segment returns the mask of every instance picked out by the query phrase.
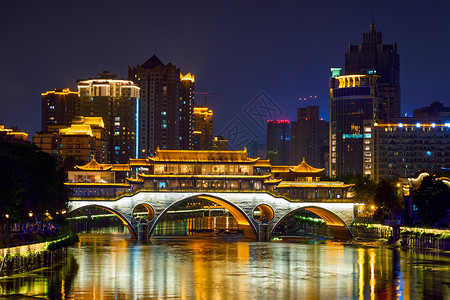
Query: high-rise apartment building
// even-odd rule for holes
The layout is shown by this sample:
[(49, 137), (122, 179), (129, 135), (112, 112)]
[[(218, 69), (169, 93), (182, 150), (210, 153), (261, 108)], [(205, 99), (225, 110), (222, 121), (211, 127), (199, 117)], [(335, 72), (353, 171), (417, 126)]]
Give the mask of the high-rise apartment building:
[(213, 115), (213, 111), (205, 107), (194, 107), (193, 111), (194, 119), (194, 129), (193, 133), (194, 139), (194, 150), (212, 150), (213, 132), (213, 123), (212, 119)]
[(290, 141), (290, 165), (297, 165), (303, 161), (304, 159), (313, 165), (324, 169), (326, 164), (324, 156), (328, 152), (329, 138), (329, 130), (328, 123), (319, 117), (319, 106), (308, 106), (304, 108), (297, 108), (297, 121), (291, 122)]
[(137, 147), (139, 139), (139, 124), (138, 120), (139, 98), (139, 87), (129, 80), (113, 79), (117, 76), (106, 71), (92, 79), (81, 80), (77, 81), (80, 106), (79, 114), (88, 117), (102, 117), (108, 132), (108, 163), (128, 163), (129, 158), (135, 158), (137, 153)]
[(186, 147), (189, 149), (193, 146), (193, 126), (191, 116), (193, 110), (194, 76), (189, 74), (184, 76), (180, 73), (180, 69), (170, 63), (164, 65), (157, 56), (154, 55), (143, 64), (128, 69), (128, 73), (129, 79), (134, 81), (141, 89), (141, 94), (139, 110), (139, 153), (138, 157), (145, 158), (152, 155), (157, 148), (174, 150)]
[(56, 89), (53, 91), (48, 91), (41, 94), (42, 99), (41, 122), (41, 131), (47, 131), (49, 125), (68, 125), (76, 115), (79, 108), (78, 105), (78, 92), (72, 91), (69, 89)]
[(267, 157), (270, 161), (272, 165), (289, 165), (290, 130), (290, 124), (289, 120), (268, 120), (267, 123), (266, 141), (267, 145)]
[(186, 75), (182, 75), (180, 72), (181, 88), (181, 98), (182, 96), (181, 109), (180, 138), (180, 148), (186, 150), (190, 150), (194, 149), (194, 137), (193, 133), (194, 129), (194, 105), (195, 77), (189, 73)]
[(331, 177), (350, 175), (363, 175), (373, 178), (374, 156), (373, 126), (377, 117), (377, 111), (379, 99), (377, 93), (377, 83), (378, 75), (350, 75), (340, 76), (334, 71), (333, 75), (330, 79), (330, 121), (329, 172)]
[(349, 48), (345, 55), (345, 75), (358, 75), (365, 74), (369, 71), (381, 77), (377, 80), (378, 94), (381, 100), (378, 113), (378, 118), (383, 119), (401, 115), (400, 88), (400, 72), (399, 55), (397, 52), (397, 44), (382, 44), (382, 32), (376, 30), (376, 23), (371, 23), (369, 32), (364, 32), (362, 44), (358, 45), (349, 45)]
[(375, 155), (374, 159), (375, 163), (375, 179), (403, 177), (403, 178), (414, 177), (420, 171), (426, 171), (432, 173), (447, 173), (450, 169), (450, 123), (444, 123), (440, 120), (435, 118), (413, 117), (404, 117), (382, 123), (375, 123), (374, 126)]

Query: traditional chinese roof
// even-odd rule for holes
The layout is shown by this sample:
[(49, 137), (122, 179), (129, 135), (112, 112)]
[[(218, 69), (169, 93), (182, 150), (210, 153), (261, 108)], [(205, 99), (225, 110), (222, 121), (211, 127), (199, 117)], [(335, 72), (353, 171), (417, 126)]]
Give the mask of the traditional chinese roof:
[(80, 166), (76, 165), (75, 168), (79, 170), (88, 171), (108, 171), (112, 169), (112, 165), (110, 164), (101, 164), (96, 161), (95, 158), (92, 158), (92, 159), (90, 162), (83, 166)]
[(324, 169), (318, 169), (313, 167), (309, 165), (305, 162), (305, 158), (303, 158), (303, 161), (297, 166), (293, 167), (289, 167), (289, 170), (293, 172), (300, 173), (319, 173), (324, 172)]
[(273, 179), (267, 178), (269, 179), (264, 180), (264, 184), (278, 184), (283, 180), (281, 179)]
[(94, 157), (90, 162), (83, 166), (80, 166), (76, 165), (75, 168), (79, 170), (88, 171), (129, 171), (131, 167), (127, 164), (101, 164), (96, 161)]
[(262, 159), (258, 160), (258, 161), (254, 163), (254, 167), (271, 167), (270, 161), (269, 159), (265, 160), (261, 160)]
[(153, 162), (193, 162), (216, 163), (251, 163), (256, 162), (260, 158), (253, 159), (248, 157), (247, 149), (234, 151), (200, 150), (162, 150), (158, 148), (155, 152), (155, 157), (149, 157), (148, 159)]

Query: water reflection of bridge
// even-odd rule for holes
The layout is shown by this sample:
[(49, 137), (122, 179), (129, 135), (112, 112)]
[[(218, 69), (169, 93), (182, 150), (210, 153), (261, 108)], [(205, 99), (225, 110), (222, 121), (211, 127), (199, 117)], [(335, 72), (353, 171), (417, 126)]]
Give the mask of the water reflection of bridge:
[[(302, 208), (314, 213), (324, 220), (335, 237), (339, 239), (348, 239), (352, 237), (348, 227), (353, 219), (354, 205), (353, 200), (346, 197), (349, 186), (339, 182), (321, 182), (319, 177), (323, 175), (323, 169), (317, 169), (310, 166), (304, 161), (297, 166), (273, 166), (267, 161), (248, 158), (246, 150), (240, 151), (183, 151), (158, 150), (152, 158), (131, 160), (129, 164), (121, 165), (100, 164), (93, 160), (85, 166), (79, 166), (76, 171), (69, 172), (69, 186), (73, 192), (69, 204), (69, 212), (92, 206), (102, 208), (117, 215), (129, 229), (133, 237), (137, 237), (144, 229), (148, 238), (169, 210), (184, 202), (199, 199), (209, 200), (227, 209), (244, 231), (245, 235), (263, 241), (268, 240), (274, 229), (292, 213)], [(137, 207), (146, 209), (146, 223), (132, 217)], [(258, 216), (254, 217), (256, 209), (260, 212)]]

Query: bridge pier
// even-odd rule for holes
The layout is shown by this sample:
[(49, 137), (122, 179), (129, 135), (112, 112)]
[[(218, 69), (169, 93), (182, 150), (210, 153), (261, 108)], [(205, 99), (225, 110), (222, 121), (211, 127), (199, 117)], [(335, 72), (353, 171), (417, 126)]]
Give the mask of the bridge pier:
[(269, 236), (270, 234), (269, 224), (261, 222), (259, 225), (259, 232), (258, 241), (263, 242), (268, 242), (270, 238)]
[(138, 240), (141, 241), (147, 241), (148, 230), (148, 226), (147, 222), (141, 222), (143, 223), (138, 223), (137, 229), (138, 233)]

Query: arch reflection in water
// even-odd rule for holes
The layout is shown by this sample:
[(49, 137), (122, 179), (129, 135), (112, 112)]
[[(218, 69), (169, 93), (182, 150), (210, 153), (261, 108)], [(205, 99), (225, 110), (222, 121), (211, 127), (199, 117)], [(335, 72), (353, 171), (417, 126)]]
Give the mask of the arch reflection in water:
[(156, 221), (156, 225), (150, 233), (151, 237), (160, 236), (184, 236), (199, 237), (212, 236), (235, 237), (256, 239), (255, 230), (243, 212), (240, 211), (233, 205), (224, 200), (205, 196), (200, 196), (186, 199), (174, 204), (161, 214)]

